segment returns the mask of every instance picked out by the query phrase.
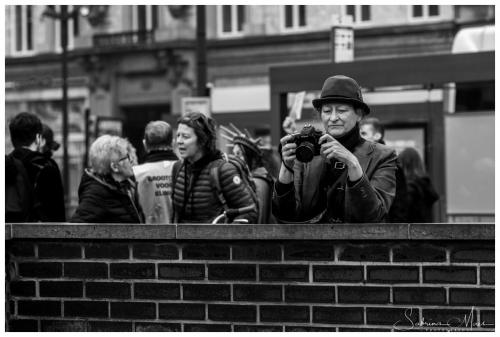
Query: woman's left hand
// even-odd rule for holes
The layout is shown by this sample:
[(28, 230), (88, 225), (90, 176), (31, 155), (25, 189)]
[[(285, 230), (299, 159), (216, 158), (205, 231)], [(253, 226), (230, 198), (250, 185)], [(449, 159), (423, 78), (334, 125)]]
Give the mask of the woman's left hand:
[(348, 172), (349, 180), (354, 181), (358, 180), (362, 177), (363, 173), (362, 169), (357, 158), (339, 142), (329, 134), (324, 134), (319, 140), (320, 145), (321, 143), (321, 148), (320, 152), (323, 157), (328, 160), (336, 159), (336, 160), (344, 163), (348, 168)]

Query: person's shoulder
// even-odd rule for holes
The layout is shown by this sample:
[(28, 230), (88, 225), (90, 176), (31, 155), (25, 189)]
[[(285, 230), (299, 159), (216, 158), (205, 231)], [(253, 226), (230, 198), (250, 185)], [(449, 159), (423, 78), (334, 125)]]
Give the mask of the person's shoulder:
[(396, 159), (397, 157), (396, 152), (393, 148), (388, 146), (384, 144), (378, 143), (377, 142), (365, 141), (362, 145), (363, 149), (366, 153), (376, 157)]

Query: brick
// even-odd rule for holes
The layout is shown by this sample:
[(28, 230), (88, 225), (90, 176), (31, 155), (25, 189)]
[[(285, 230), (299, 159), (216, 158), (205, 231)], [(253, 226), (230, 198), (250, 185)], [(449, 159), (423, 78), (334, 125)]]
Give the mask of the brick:
[(119, 282), (87, 282), (85, 288), (86, 286), (86, 296), (90, 298), (101, 299), (131, 299), (131, 286), (129, 283)]
[(412, 322), (417, 323), (419, 318), (419, 310), (416, 308), (380, 308), (382, 307), (375, 308), (366, 308), (367, 324), (377, 324), (394, 326), (401, 327), (412, 326)]
[(367, 266), (367, 282), (384, 283), (419, 283), (419, 271), (418, 267), (402, 267), (380, 266)]
[(39, 285), (40, 297), (83, 297), (83, 282), (73, 281), (40, 281)]
[(256, 322), (256, 306), (248, 305), (230, 305), (208, 304), (208, 317), (210, 320), (217, 321), (246, 322)]
[(446, 290), (443, 288), (412, 287), (411, 287), (393, 287), (393, 302), (396, 304), (427, 304), (429, 305), (446, 304)]
[(495, 274), (494, 267), (481, 267), (480, 270), (480, 283), (483, 284), (494, 285), (495, 283)]
[(110, 263), (110, 274), (111, 278), (122, 279), (146, 279), (155, 278), (155, 265), (150, 263)]
[(13, 256), (18, 257), (33, 257), (35, 256), (34, 247), (34, 243), (30, 242), (20, 241), (13, 241), (11, 240), (10, 242), (6, 242), (6, 251), (12, 254)]
[(205, 266), (202, 264), (158, 264), (158, 277), (164, 279), (180, 279), (201, 280), (205, 278)]
[(327, 303), (335, 303), (335, 287), (319, 286), (301, 286), (285, 285), (285, 302)]
[(106, 243), (91, 243), (85, 246), (85, 257), (91, 259), (129, 259), (129, 249), (128, 244)]
[(181, 324), (175, 323), (148, 323), (136, 322), (135, 327), (135, 332), (181, 332)]
[(495, 262), (495, 256), (494, 245), (490, 245), (486, 243), (482, 243), (480, 244), (467, 244), (457, 245), (451, 248), (450, 253), (450, 258), (451, 262)]
[(38, 332), (38, 324), (37, 320), (23, 319), (10, 319), (8, 323), (9, 328), (8, 332)]
[(81, 251), (81, 247), (79, 244), (49, 243), (39, 243), (38, 246), (38, 255), (40, 259), (49, 258), (74, 259), (78, 259), (82, 257)]
[(286, 244), (284, 247), (284, 256), (285, 260), (299, 260), (314, 261), (318, 260), (333, 261), (334, 259), (334, 248), (331, 243), (311, 242), (305, 242)]
[(280, 326), (264, 325), (234, 325), (234, 332), (282, 332), (283, 330), (284, 329)]
[(105, 263), (81, 262), (64, 262), (64, 277), (92, 279), (103, 278), (108, 278), (108, 265)]
[(87, 322), (83, 321), (79, 321), (57, 320), (41, 320), (41, 331), (44, 332), (87, 332)]
[(141, 319), (156, 319), (156, 307), (155, 303), (137, 302), (111, 302), (111, 318), (118, 318)]
[(309, 322), (309, 308), (306, 306), (275, 305), (261, 305), (260, 308), (260, 318), (261, 322)]
[(362, 266), (313, 266), (313, 278), (314, 282), (360, 282), (364, 280), (364, 272)]
[(159, 319), (180, 320), (205, 320), (205, 304), (197, 304), (175, 303), (159, 303)]
[(446, 262), (446, 252), (445, 248), (440, 246), (428, 244), (420, 243), (416, 244), (410, 243), (404, 243), (406, 244), (401, 244), (393, 248), (393, 261), (398, 262)]
[(10, 284), (10, 295), (13, 296), (19, 296), (34, 297), (36, 294), (36, 285), (34, 281), (12, 281), (8, 284)]
[(338, 286), (338, 303), (360, 303), (358, 304), (366, 303), (389, 303), (390, 299), (390, 287), (372, 287), (362, 286), (356, 287), (352, 286)]
[(11, 311), (8, 311), (12, 314), (15, 314), (16, 310), (16, 305), (15, 301), (11, 301), (13, 300), (9, 301), (9, 310)]
[(282, 285), (265, 285), (233, 284), (233, 296), (235, 301), (249, 301), (272, 302), (278, 302), (282, 301)]
[(305, 326), (285, 326), (285, 332), (336, 332), (337, 328), (333, 326), (331, 327), (325, 327)]
[(134, 298), (141, 299), (180, 299), (180, 284), (158, 283), (134, 283)]
[(19, 274), (21, 277), (25, 277), (48, 278), (61, 277), (62, 273), (62, 263), (56, 262), (27, 262), (23, 263), (18, 263), (19, 269)]
[(464, 284), (476, 284), (476, 267), (462, 267), (453, 266), (449, 267), (423, 267), (423, 283), (441, 283)]
[(486, 328), (493, 328), (495, 323), (495, 311), (493, 310), (481, 310), (480, 313), (480, 318), (481, 326), (485, 327)]
[(182, 249), (183, 259), (204, 260), (229, 260), (230, 254), (230, 249), (229, 245), (207, 244), (186, 244)]
[(177, 246), (170, 244), (156, 244), (148, 243), (146, 244), (137, 244), (133, 245), (133, 257), (136, 259), (163, 259), (167, 260), (172, 259), (179, 259), (179, 254)]
[(57, 316), (61, 317), (61, 301), (30, 300), (20, 300), (17, 302), (18, 310), (18, 315), (23, 316), (48, 316), (52, 317)]
[(259, 243), (257, 244), (234, 244), (232, 247), (232, 256), (233, 260), (239, 260), (262, 261), (277, 261), (281, 260), (281, 248), (279, 244), (275, 244), (273, 243), (269, 244), (265, 243)]
[(451, 288), (449, 291), (449, 301), (450, 305), (461, 305), (484, 306), (495, 306), (495, 289), (462, 288)]
[(446, 327), (462, 327), (460, 328), (468, 327), (470, 328), (471, 324), (477, 322), (477, 315), (476, 311), (471, 308), (466, 310), (454, 309), (422, 309), (422, 320), (428, 324), (436, 323), (441, 323), (446, 325)]
[(208, 266), (208, 280), (243, 280), (256, 281), (256, 266), (247, 264), (214, 264)]
[(209, 301), (214, 301), (218, 300), (223, 301), (230, 301), (230, 285), (228, 284), (221, 285), (217, 284), (183, 284), (183, 299), (186, 300)]
[(346, 245), (339, 253), (339, 260), (346, 261), (389, 261), (389, 249), (387, 245), (373, 244), (359, 244), (357, 245)]
[(389, 332), (393, 331), (391, 329), (375, 328), (370, 327), (365, 328), (361, 327), (357, 328), (351, 327), (339, 327), (338, 333), (339, 332)]
[(320, 307), (313, 307), (313, 322), (316, 323), (346, 324), (363, 324), (363, 308), (359, 307)]
[(108, 318), (108, 302), (102, 301), (64, 301), (64, 317), (83, 317), (104, 318)]
[(309, 281), (309, 267), (306, 265), (260, 265), (260, 281), (281, 281), (285, 282), (290, 281)]
[(88, 326), (89, 332), (133, 332), (132, 326), (132, 322), (114, 321), (89, 321)]
[(231, 332), (231, 325), (227, 324), (184, 324), (184, 332)]

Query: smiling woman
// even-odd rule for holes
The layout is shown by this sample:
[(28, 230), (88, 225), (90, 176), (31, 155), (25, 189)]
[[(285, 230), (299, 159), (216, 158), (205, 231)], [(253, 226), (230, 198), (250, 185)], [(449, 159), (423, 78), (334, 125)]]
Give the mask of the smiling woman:
[(320, 115), (326, 133), (319, 138), (321, 156), (317, 156), (309, 163), (303, 163), (296, 160), (297, 143), (290, 141), (295, 135), (287, 135), (280, 140), (282, 147), (282, 164), (278, 180), (275, 185), (273, 214), (282, 222), (314, 223), (351, 222), (382, 222), (386, 216), (395, 195), (395, 152), (384, 145), (367, 142), (359, 136), (359, 121), (371, 111), (363, 101), (360, 85), (353, 79), (339, 74), (326, 79), (319, 98), (311, 101)]

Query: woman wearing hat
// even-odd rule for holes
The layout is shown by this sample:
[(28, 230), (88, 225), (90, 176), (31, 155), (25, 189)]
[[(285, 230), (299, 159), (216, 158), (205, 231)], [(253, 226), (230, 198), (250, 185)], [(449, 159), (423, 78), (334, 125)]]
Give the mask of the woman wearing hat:
[[(241, 210), (240, 214), (230, 217), (229, 221), (240, 222), (257, 223), (257, 206), (254, 201), (249, 187), (240, 176), (236, 167), (231, 163), (225, 161), (222, 154), (216, 147), (216, 133), (214, 120), (194, 111), (179, 118), (177, 134), (177, 146), (181, 160), (175, 163), (173, 169), (173, 191), (172, 200), (174, 208), (173, 222), (180, 223), (210, 223), (226, 210)], [(219, 182), (226, 205), (219, 198), (210, 175), (211, 168), (218, 165)]]
[(294, 135), (287, 135), (280, 140), (282, 148), (282, 164), (273, 197), (273, 213), (280, 221), (289, 223), (382, 222), (387, 214), (395, 194), (395, 186), (396, 155), (394, 151), (383, 145), (365, 141), (359, 135), (359, 121), (371, 111), (363, 101), (360, 87), (354, 79), (341, 75), (337, 75), (328, 78), (324, 83), (320, 97), (312, 102), (315, 108), (319, 112), (326, 133), (319, 138), (321, 156), (316, 156), (308, 163), (298, 161), (296, 157), (297, 146)]

